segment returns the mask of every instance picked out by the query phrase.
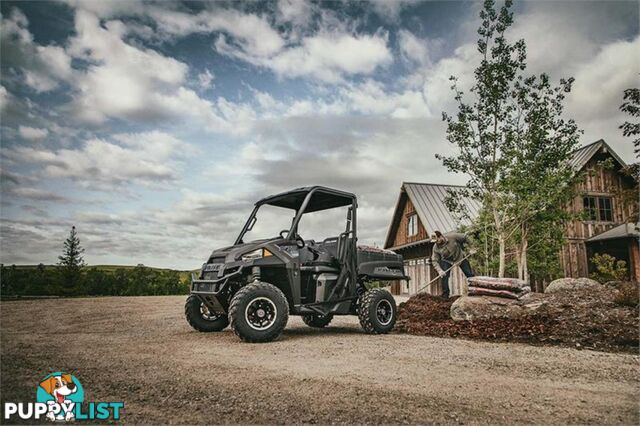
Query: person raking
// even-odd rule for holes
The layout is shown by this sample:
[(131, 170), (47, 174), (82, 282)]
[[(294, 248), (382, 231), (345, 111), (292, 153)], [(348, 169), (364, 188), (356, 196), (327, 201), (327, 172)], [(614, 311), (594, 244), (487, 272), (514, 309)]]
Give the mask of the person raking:
[(435, 242), (432, 252), (431, 261), (434, 267), (442, 280), (443, 293), (441, 297), (448, 299), (450, 295), (449, 282), (452, 266), (458, 262), (461, 269), (467, 278), (474, 276), (471, 266), (464, 253), (464, 246), (468, 240), (466, 234), (456, 233), (451, 233), (443, 234), (439, 231), (435, 231), (433, 238)]

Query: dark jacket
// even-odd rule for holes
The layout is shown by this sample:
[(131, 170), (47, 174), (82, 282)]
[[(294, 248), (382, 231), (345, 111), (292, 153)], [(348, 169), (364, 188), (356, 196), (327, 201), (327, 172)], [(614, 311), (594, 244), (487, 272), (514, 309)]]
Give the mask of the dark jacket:
[(444, 272), (440, 265), (440, 261), (445, 261), (451, 265), (462, 260), (465, 256), (463, 251), (464, 245), (468, 241), (466, 234), (454, 233), (448, 233), (444, 235), (446, 241), (442, 244), (434, 244), (432, 252), (431, 260), (434, 267), (439, 274), (443, 274)]

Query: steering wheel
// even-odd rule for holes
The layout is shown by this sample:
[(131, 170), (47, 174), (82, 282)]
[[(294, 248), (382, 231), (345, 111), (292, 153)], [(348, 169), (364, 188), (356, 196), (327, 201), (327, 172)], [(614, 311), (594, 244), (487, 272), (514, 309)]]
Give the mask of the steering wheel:
[(288, 235), (289, 230), (287, 229), (282, 229), (284, 230), (280, 231), (279, 236), (284, 239), (285, 237), (284, 238), (283, 233), (287, 233)]
[(305, 243), (304, 239), (298, 235), (297, 234), (295, 239), (297, 247), (301, 249), (302, 248), (304, 248), (306, 244)]

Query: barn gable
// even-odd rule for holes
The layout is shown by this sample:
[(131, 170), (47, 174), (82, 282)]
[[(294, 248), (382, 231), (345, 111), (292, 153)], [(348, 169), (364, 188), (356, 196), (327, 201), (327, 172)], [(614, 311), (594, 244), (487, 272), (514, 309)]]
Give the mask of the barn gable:
[(581, 171), (590, 161), (597, 154), (604, 154), (609, 155), (617, 162), (619, 167), (625, 167), (626, 163), (618, 155), (603, 139), (597, 141), (580, 148), (575, 151), (569, 163), (576, 171)]
[[(444, 185), (424, 183), (403, 182), (385, 242), (385, 248), (390, 248), (395, 246), (427, 240), (436, 229), (445, 232), (454, 231), (462, 224), (454, 214), (450, 212), (445, 203), (445, 199), (449, 191), (455, 191), (464, 187), (452, 185)], [(403, 227), (407, 225), (406, 220), (407, 215), (412, 213), (408, 210), (415, 211), (419, 219), (418, 232), (415, 237), (398, 238), (398, 236), (406, 234)], [(479, 213), (480, 203), (465, 196), (463, 202), (471, 217), (475, 217)]]

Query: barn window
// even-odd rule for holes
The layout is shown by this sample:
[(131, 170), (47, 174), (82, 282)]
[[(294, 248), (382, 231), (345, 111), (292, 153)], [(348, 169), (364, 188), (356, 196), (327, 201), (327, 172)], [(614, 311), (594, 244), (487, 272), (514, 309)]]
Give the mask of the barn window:
[(587, 213), (587, 220), (596, 221), (602, 221), (609, 222), (613, 221), (613, 215), (611, 198), (607, 197), (596, 197), (590, 196), (583, 198), (583, 203), (584, 209)]
[(417, 220), (417, 216), (416, 214), (412, 214), (408, 219), (408, 235), (409, 237), (417, 235), (418, 231)]
[(596, 197), (584, 197), (583, 201), (584, 209), (586, 212), (588, 220), (592, 220), (593, 221), (597, 220), (597, 218)]
[(601, 197), (597, 200), (599, 200), (599, 216), (601, 221), (606, 221), (610, 222), (613, 221), (612, 206), (610, 198)]

